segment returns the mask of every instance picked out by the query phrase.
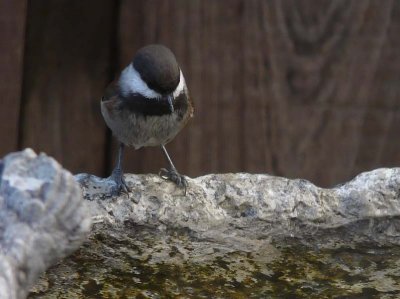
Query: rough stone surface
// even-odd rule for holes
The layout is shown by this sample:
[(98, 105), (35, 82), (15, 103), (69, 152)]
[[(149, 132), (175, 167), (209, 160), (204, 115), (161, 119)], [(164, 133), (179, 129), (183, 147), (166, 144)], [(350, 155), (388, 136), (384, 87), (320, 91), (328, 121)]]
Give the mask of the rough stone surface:
[(330, 189), (321, 189), (304, 180), (293, 180), (265, 175), (239, 174), (208, 175), (190, 180), (186, 195), (173, 184), (154, 175), (125, 175), (132, 192), (116, 197), (108, 197), (114, 185), (112, 181), (84, 174), (75, 176), (82, 185), (84, 196), (88, 201), (94, 224), (89, 240), (74, 254), (49, 270), (32, 290), (29, 298), (287, 298), (363, 298), (400, 296), (399, 246), (400, 226), (400, 168), (376, 170), (361, 174), (349, 183)]
[(0, 286), (0, 298), (12, 299), (17, 298), (25, 298), (31, 286), (42, 272), (55, 262), (71, 253), (80, 246), (89, 233), (91, 220), (81, 194), (80, 188), (70, 173), (62, 168), (55, 160), (43, 154), (36, 155), (32, 150), (28, 149), (24, 151), (10, 154), (0, 161)]
[(117, 198), (107, 198), (113, 182), (90, 175), (82, 174), (75, 176), (81, 182), (84, 192), (84, 197), (89, 200), (90, 210), (96, 222), (103, 222), (118, 226), (128, 221), (135, 224), (159, 228), (187, 229), (192, 232), (215, 239), (228, 238), (249, 240), (288, 237), (294, 237), (309, 241), (317, 240), (322, 243), (337, 241), (350, 241), (358, 242), (369, 241), (400, 244), (400, 168), (384, 168), (360, 174), (350, 182), (331, 189), (319, 188), (305, 180), (297, 179), (293, 180), (261, 174), (248, 174), (244, 173), (232, 174), (208, 175), (194, 179), (190, 179), (186, 197), (181, 189), (155, 175), (126, 175), (126, 180), (131, 188), (130, 195), (124, 194)]
[[(343, 277), (357, 275), (352, 269), (361, 269), (372, 256), (378, 264), (388, 254), (399, 256), (396, 245), (400, 245), (400, 168), (379, 169), (361, 174), (351, 181), (331, 189), (322, 189), (305, 180), (295, 180), (259, 174), (214, 174), (188, 180), (189, 184), (186, 195), (183, 190), (155, 175), (126, 175), (126, 180), (131, 189), (131, 193), (113, 197), (109, 195), (114, 185), (112, 181), (85, 174), (76, 175), (75, 179), (52, 159), (28, 150), (21, 153), (10, 154), (0, 162), (0, 239), (0, 298), (23, 298), (27, 293), (27, 288), (43, 270), (78, 247), (90, 229), (90, 217), (94, 225), (87, 242), (73, 255), (50, 269), (33, 288), (30, 298), (52, 298), (62, 296), (72, 298), (119, 296), (131, 297), (140, 296), (154, 297), (186, 295), (211, 296), (206, 290), (212, 281), (220, 281), (213, 291), (224, 295), (228, 287), (230, 296), (256, 296), (281, 289), (275, 283), (278, 273), (292, 273), (290, 269), (282, 269), (290, 258), (295, 269), (304, 264), (304, 269), (312, 269), (316, 280), (327, 272), (320, 269), (320, 262), (310, 264), (312, 256), (318, 256), (318, 260), (330, 265), (328, 273), (336, 269), (335, 255), (342, 255), (352, 261), (364, 261), (352, 268), (344, 261), (342, 273), (333, 279), (327, 276), (322, 281), (331, 281), (332, 287), (343, 281)], [(400, 292), (396, 279), (400, 276), (395, 267), (388, 266), (385, 278), (388, 286), (384, 289), (366, 282), (361, 288), (337, 287), (338, 294), (363, 294), (372, 288), (377, 292)], [(289, 290), (294, 287), (299, 290), (304, 284), (303, 277), (310, 274), (306, 271), (301, 276), (287, 276), (286, 285)], [(296, 245), (287, 251), (281, 248), (289, 243), (317, 249), (310, 254)], [(371, 274), (361, 279), (369, 281), (382, 270), (369, 267), (365, 273)], [(375, 245), (359, 252), (339, 248), (357, 248), (371, 243)], [(194, 284), (198, 277), (202, 279), (202, 285)], [(268, 291), (263, 287), (269, 278)], [(319, 255), (324, 247), (327, 255)], [(298, 255), (300, 248), (304, 255)], [(290, 283), (296, 280), (296, 287)]]

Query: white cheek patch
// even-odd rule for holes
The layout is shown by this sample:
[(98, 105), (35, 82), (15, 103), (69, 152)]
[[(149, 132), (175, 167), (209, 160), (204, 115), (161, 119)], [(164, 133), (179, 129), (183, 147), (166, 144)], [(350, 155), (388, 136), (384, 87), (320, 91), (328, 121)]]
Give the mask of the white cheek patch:
[[(147, 84), (142, 80), (139, 73), (135, 69), (132, 64), (129, 64), (122, 72), (119, 80), (119, 84), (121, 91), (124, 96), (127, 96), (132, 93), (138, 93), (149, 99), (157, 99), (162, 98), (161, 94), (149, 88)], [(182, 71), (180, 71), (180, 80), (178, 85), (173, 93), (173, 97), (175, 98), (181, 94), (185, 90), (186, 86), (185, 80)]]
[(180, 71), (180, 80), (178, 85), (174, 91), (173, 93), (173, 97), (175, 98), (181, 94), (184, 90), (186, 87), (186, 85), (184, 77), (182, 71)]
[(122, 72), (119, 81), (120, 88), (123, 95), (127, 96), (132, 93), (138, 93), (142, 95), (147, 98), (153, 98), (153, 99), (162, 97), (162, 95), (153, 90), (149, 88), (147, 84), (141, 79), (140, 75), (130, 63)]

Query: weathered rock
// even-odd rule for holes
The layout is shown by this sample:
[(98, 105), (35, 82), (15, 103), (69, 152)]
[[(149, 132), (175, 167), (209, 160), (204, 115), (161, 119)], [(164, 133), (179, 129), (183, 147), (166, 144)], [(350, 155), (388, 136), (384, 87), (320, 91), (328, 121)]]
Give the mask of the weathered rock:
[(190, 180), (187, 193), (155, 175), (125, 175), (132, 192), (116, 197), (107, 197), (114, 186), (112, 181), (84, 174), (76, 176), (82, 187), (95, 223), (88, 241), (73, 255), (49, 270), (32, 291), (31, 297), (46, 298), (101, 298), (105, 297), (146, 298), (182, 297), (211, 298), (244, 298), (291, 297), (294, 289), (299, 298), (324, 298), (354, 296), (368, 297), (372, 294), (400, 294), (399, 246), (379, 246), (399, 243), (400, 183), (400, 168), (375, 170), (360, 175), (350, 182), (332, 189), (321, 189), (304, 180), (293, 180), (265, 175), (237, 174), (209, 175)]
[[(349, 182), (331, 189), (321, 189), (304, 180), (295, 180), (258, 174), (231, 174), (209, 175), (189, 180), (187, 193), (155, 175), (125, 175), (132, 192), (114, 198), (108, 195), (114, 186), (112, 181), (81, 173), (75, 177), (81, 184), (86, 202), (82, 201), (81, 191), (71, 175), (65, 171), (52, 159), (44, 155), (36, 156), (30, 149), (23, 152), (8, 155), (0, 164), (0, 256), (0, 298), (23, 298), (27, 293), (27, 288), (44, 269), (79, 246), (90, 229), (90, 216), (95, 223), (88, 242), (76, 254), (51, 269), (40, 281), (31, 295), (56, 297), (62, 293), (75, 298), (94, 297), (114, 292), (116, 287), (130, 285), (129, 293), (121, 293), (128, 297), (144, 294), (140, 283), (147, 280), (144, 288), (162, 296), (166, 288), (172, 288), (167, 292), (172, 296), (179, 284), (191, 285), (192, 273), (198, 271), (205, 286), (209, 284), (207, 277), (219, 279), (220, 275), (230, 278), (217, 288), (223, 294), (225, 285), (233, 281), (246, 285), (250, 278), (255, 284), (260, 274), (265, 280), (282, 270), (274, 267), (280, 257), (297, 259), (294, 251), (281, 251), (278, 246), (294, 241), (330, 250), (338, 244), (349, 246), (370, 242), (376, 245), (400, 244), (400, 168), (379, 169), (361, 174)], [(174, 276), (176, 272), (185, 273), (187, 280), (171, 285), (171, 280), (161, 281), (166, 274)], [(386, 290), (397, 292), (396, 283), (390, 284), (390, 277), (397, 277), (396, 269), (388, 268), (388, 284)], [(328, 259), (333, 268), (335, 264), (329, 250), (322, 260)], [(356, 275), (347, 269), (344, 263), (344, 275)], [(343, 280), (339, 277), (332, 280), (332, 286)], [(181, 292), (189, 295), (195, 290), (190, 288)], [(378, 275), (378, 270), (370, 269), (370, 275)], [(261, 287), (258, 294), (270, 294)], [(372, 250), (366, 249), (362, 255), (369, 255)], [(204, 296), (204, 289), (199, 289), (197, 294)], [(163, 291), (159, 290), (159, 282), (163, 283)], [(390, 254), (399, 255), (394, 248)], [(252, 295), (243, 291), (244, 296)], [(132, 283), (132, 277), (138, 284)]]
[(81, 194), (80, 188), (70, 173), (62, 168), (55, 160), (43, 154), (36, 155), (32, 150), (28, 149), (24, 151), (7, 155), (0, 163), (0, 298), (12, 299), (17, 298), (25, 298), (31, 286), (40, 274), (55, 262), (71, 253), (80, 246), (90, 230), (91, 220)]
[(400, 296), (400, 246), (386, 246), (399, 243), (400, 183), (400, 168), (375, 170), (360, 175), (350, 182), (332, 189), (321, 189), (304, 180), (293, 180), (265, 175), (237, 174), (209, 175), (190, 180), (187, 193), (155, 175), (126, 175), (126, 179), (132, 190), (129, 195), (124, 194), (119, 197), (106, 197), (114, 186), (112, 181), (84, 174), (75, 176), (81, 183), (95, 223), (88, 241), (74, 254), (49, 270), (32, 291), (31, 298), (241, 298), (336, 298), (384, 296)]
[(207, 238), (224, 239), (228, 238), (250, 240), (283, 237), (295, 237), (308, 241), (313, 239), (323, 243), (340, 240), (357, 242), (372, 241), (383, 243), (400, 243), (400, 167), (390, 169), (379, 169), (361, 174), (351, 181), (331, 189), (319, 188), (307, 181), (298, 179), (293, 180), (261, 174), (232, 174), (208, 175), (194, 179), (189, 179), (189, 185), (186, 196), (182, 189), (176, 188), (173, 184), (154, 175), (126, 175), (126, 180), (131, 188), (131, 193), (117, 198), (107, 198), (113, 182), (89, 175), (81, 174), (76, 176), (83, 186), (84, 197), (90, 201), (90, 211), (97, 221), (109, 223), (117, 227), (127, 221), (140, 225), (162, 228), (188, 229), (192, 232)]

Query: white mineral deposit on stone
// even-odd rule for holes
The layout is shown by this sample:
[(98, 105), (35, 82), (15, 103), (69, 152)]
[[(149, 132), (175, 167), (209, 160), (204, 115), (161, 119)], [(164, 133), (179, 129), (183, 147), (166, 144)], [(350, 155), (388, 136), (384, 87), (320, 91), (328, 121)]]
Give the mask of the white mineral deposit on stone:
[(44, 182), (43, 181), (43, 180), (28, 177), (22, 178), (18, 175), (7, 175), (9, 176), (5, 176), (2, 178), (8, 181), (11, 187), (24, 189), (25, 190), (36, 190), (41, 187)]

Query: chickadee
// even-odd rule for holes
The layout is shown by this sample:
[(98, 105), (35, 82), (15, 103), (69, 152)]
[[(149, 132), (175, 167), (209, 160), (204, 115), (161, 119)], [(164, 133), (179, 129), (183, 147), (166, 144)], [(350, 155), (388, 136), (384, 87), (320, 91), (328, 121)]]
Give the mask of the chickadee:
[(169, 165), (168, 169), (162, 168), (159, 174), (162, 178), (170, 180), (180, 187), (184, 187), (186, 193), (187, 182), (184, 176), (179, 174), (166, 150), (165, 145), (172, 140), (193, 116), (194, 109), (188, 91), (183, 74), (172, 51), (163, 45), (147, 45), (136, 52), (132, 62), (121, 72), (120, 78), (109, 85), (101, 101), (101, 111), (106, 123), (120, 143), (116, 165), (110, 177), (115, 181), (118, 193), (129, 190), (123, 176), (122, 161), (124, 146), (132, 146), (136, 149), (148, 146), (161, 146)]

